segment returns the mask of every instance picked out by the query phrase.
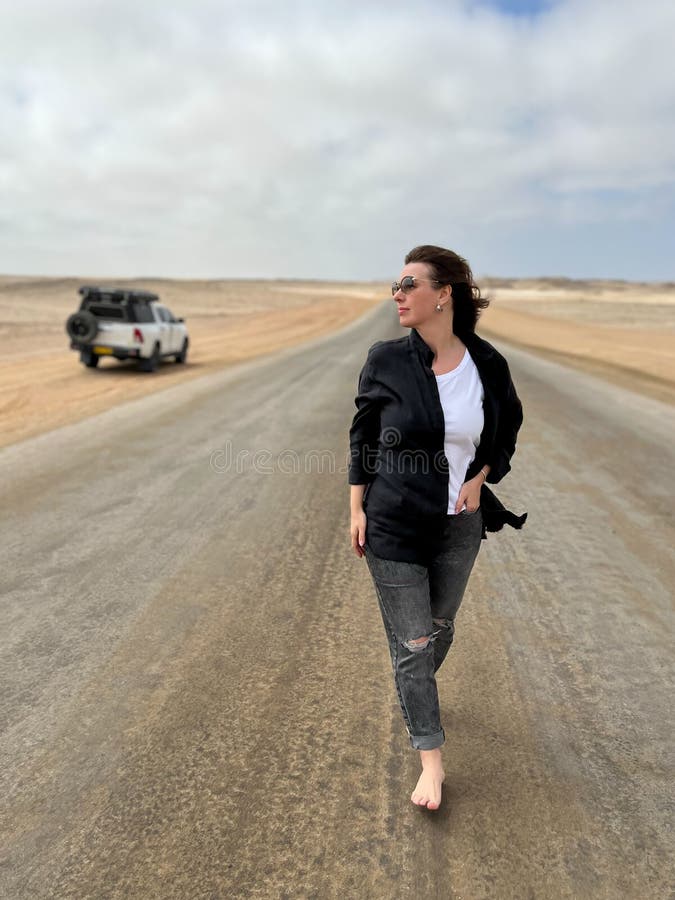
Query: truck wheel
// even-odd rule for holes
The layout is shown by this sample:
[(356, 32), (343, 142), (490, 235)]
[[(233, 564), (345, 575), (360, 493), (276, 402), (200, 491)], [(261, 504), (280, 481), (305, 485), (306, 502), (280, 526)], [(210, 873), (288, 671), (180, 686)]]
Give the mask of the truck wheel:
[(66, 324), (66, 330), (69, 336), (76, 341), (87, 342), (92, 341), (99, 329), (98, 322), (95, 316), (90, 312), (85, 310), (71, 314), (68, 318)]
[(150, 357), (141, 361), (140, 365), (140, 369), (145, 372), (155, 372), (159, 366), (160, 358), (160, 347), (158, 343), (155, 343), (152, 353)]
[(89, 350), (82, 350), (80, 353), (80, 360), (85, 366), (93, 368), (97, 367), (99, 362), (100, 357), (96, 354)]
[(176, 363), (185, 363), (187, 355), (189, 343), (188, 339), (186, 338), (183, 343), (181, 351), (175, 356)]

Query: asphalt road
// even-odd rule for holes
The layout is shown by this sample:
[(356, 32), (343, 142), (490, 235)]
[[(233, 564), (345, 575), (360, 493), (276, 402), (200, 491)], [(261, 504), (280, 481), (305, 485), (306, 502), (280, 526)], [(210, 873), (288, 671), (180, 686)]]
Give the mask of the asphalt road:
[(352, 555), (348, 542), (347, 437), (357, 373), (372, 341), (400, 333), (391, 308), (384, 307), (332, 338), (166, 390), (0, 452), (2, 627), (0, 638), (0, 895), (4, 898), (463, 898), (666, 898), (673, 887), (673, 645), (675, 410), (589, 376), (503, 346), (527, 414), (512, 472), (495, 490), (514, 510), (530, 512), (523, 532), (507, 530), (484, 541), (459, 618), (455, 645), (439, 676), (447, 777), (441, 810), (429, 814), (408, 801), (419, 770), (396, 703), (386, 642), (365, 563)]

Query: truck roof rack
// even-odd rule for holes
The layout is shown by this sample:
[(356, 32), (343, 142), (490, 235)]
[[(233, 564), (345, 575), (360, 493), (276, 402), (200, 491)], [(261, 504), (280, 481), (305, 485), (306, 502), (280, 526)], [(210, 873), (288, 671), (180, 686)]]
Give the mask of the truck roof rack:
[(84, 285), (79, 288), (79, 293), (84, 297), (90, 297), (94, 296), (108, 302), (119, 303), (123, 303), (131, 301), (138, 302), (150, 302), (159, 300), (159, 296), (151, 292), (109, 287), (88, 285)]

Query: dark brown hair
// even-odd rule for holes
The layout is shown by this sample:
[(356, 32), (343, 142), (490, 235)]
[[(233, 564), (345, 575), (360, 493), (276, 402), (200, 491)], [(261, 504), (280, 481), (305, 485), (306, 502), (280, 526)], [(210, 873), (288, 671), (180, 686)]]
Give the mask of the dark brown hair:
[(443, 284), (450, 284), (452, 288), (453, 318), (452, 331), (459, 336), (474, 332), (481, 311), (489, 305), (489, 299), (481, 295), (480, 288), (475, 284), (470, 266), (466, 260), (451, 250), (431, 245), (421, 245), (411, 250), (405, 257), (405, 264), (420, 262), (428, 264), (433, 277)]

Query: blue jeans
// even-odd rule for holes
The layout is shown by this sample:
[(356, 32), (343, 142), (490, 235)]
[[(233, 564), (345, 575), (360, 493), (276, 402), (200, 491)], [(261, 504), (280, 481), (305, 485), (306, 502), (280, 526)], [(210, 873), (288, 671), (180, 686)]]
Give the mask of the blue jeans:
[(396, 687), (405, 723), (412, 746), (419, 751), (433, 749), (444, 744), (445, 734), (440, 721), (440, 713), (435, 674), (445, 658), (454, 638), (455, 619), (482, 540), (482, 512), (480, 507), (474, 512), (446, 516), (442, 548), (432, 559), (428, 566), (384, 559), (375, 555), (368, 546), (366, 529), (365, 556), (375, 587), (389, 645)]

